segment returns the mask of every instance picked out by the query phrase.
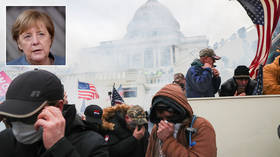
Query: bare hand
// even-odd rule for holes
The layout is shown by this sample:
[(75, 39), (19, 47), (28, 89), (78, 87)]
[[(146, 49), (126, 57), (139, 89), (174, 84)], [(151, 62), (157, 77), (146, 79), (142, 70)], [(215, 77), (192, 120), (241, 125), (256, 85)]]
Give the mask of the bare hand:
[(46, 106), (38, 116), (38, 119), (34, 125), (36, 129), (40, 129), (38, 128), (41, 127), (43, 128), (43, 142), (46, 149), (48, 149), (50, 148), (57, 142), (62, 138), (64, 137), (65, 131), (65, 120), (59, 108), (52, 106)]
[(86, 118), (84, 114), (82, 114), (81, 117), (82, 120), (86, 120)]
[(166, 122), (168, 121), (161, 120), (159, 124), (158, 125), (157, 135), (160, 140), (164, 141), (169, 137), (173, 135), (174, 131), (174, 124), (172, 123)]
[(234, 95), (235, 96), (246, 96), (246, 93), (244, 92), (238, 94), (237, 89)]
[(134, 128), (133, 136), (138, 140), (140, 140), (144, 135), (145, 131), (145, 127), (143, 125), (142, 127), (138, 132), (138, 126), (136, 126), (135, 130)]
[(212, 70), (214, 77), (218, 77), (219, 76), (219, 72), (216, 68), (212, 68)]
[(243, 92), (238, 95), (240, 96), (246, 96), (246, 94), (247, 93)]
[(67, 99), (68, 96), (66, 92), (64, 91), (64, 92), (63, 104), (68, 104), (68, 97)]
[(205, 64), (201, 67), (205, 69), (206, 68), (212, 68), (212, 65), (208, 63), (203, 63)]

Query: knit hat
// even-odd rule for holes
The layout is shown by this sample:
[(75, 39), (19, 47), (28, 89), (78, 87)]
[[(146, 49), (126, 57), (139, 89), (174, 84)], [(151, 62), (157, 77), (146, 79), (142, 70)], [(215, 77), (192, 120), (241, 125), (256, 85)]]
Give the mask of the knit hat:
[(249, 68), (244, 65), (241, 65), (237, 67), (234, 72), (234, 77), (235, 79), (242, 78), (248, 78), (249, 80), (250, 77), (249, 72)]

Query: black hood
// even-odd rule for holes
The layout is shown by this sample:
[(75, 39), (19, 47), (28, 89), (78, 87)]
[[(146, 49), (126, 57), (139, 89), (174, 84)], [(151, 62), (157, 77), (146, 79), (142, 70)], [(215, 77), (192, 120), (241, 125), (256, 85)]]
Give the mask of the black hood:
[(173, 117), (170, 121), (170, 122), (175, 123), (179, 123), (181, 122), (189, 116), (188, 112), (180, 105), (175, 101), (170, 98), (169, 98), (165, 96), (158, 96), (153, 99), (152, 106), (150, 109), (150, 117), (149, 117), (151, 122), (154, 123), (159, 123), (161, 119), (157, 118), (155, 109), (160, 105), (158, 104), (164, 104), (169, 108), (175, 113)]

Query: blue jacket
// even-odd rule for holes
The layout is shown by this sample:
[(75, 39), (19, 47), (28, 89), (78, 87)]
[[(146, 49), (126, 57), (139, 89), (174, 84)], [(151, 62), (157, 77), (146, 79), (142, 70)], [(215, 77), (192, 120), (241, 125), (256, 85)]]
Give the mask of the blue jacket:
[(219, 77), (213, 77), (212, 70), (209, 68), (202, 69), (204, 68), (202, 68), (203, 64), (204, 63), (201, 63), (199, 59), (195, 59), (191, 65), (186, 75), (186, 95), (188, 98), (207, 97), (214, 97), (215, 93), (217, 93), (218, 90), (221, 83), (221, 78)]
[[(27, 62), (26, 57), (24, 54), (22, 57), (21, 55), (21, 57), (11, 61), (6, 64), (8, 65), (31, 65)], [(54, 60), (54, 64), (52, 65), (65, 65), (65, 58), (63, 57), (58, 56), (54, 55), (50, 52), (49, 54), (49, 58), (55, 59)]]

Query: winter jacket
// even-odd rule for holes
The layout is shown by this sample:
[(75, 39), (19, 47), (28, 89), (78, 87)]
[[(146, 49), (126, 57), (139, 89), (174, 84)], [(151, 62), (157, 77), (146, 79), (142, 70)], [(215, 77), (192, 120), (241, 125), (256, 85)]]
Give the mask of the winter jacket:
[[(231, 78), (221, 85), (221, 88), (219, 92), (219, 96), (234, 96), (235, 93), (237, 89), (237, 84), (234, 78)], [(245, 90), (246, 95), (255, 95), (253, 94), (256, 84), (257, 86), (257, 81), (249, 79), (248, 83)]]
[[(192, 134), (191, 141), (196, 141), (195, 145), (191, 147), (189, 145), (189, 138), (185, 135), (187, 134), (185, 130), (190, 126), (191, 120), (193, 116), (193, 112), (191, 107), (188, 102), (184, 94), (178, 85), (173, 84), (169, 84), (164, 87), (159, 91), (156, 94), (153, 99), (153, 102), (158, 97), (166, 97), (172, 100), (174, 106), (168, 105), (175, 109), (179, 109), (187, 111), (188, 117), (182, 121), (177, 134), (176, 138), (173, 136), (168, 137), (165, 141), (161, 141), (162, 143), (160, 147), (159, 140), (157, 136), (157, 127), (158, 126), (154, 125), (149, 139), (149, 143), (146, 154), (146, 157), (159, 157), (159, 150), (161, 147), (162, 153), (168, 157), (216, 157), (217, 155), (216, 141), (216, 137), (214, 129), (210, 123), (205, 118), (199, 117), (195, 120), (193, 124), (193, 128), (197, 129), (196, 133)], [(155, 117), (156, 112), (153, 112), (154, 102), (151, 109), (150, 117)]]
[(108, 130), (106, 135), (105, 136), (109, 148), (110, 156), (113, 157), (145, 157), (146, 150), (148, 143), (149, 134), (147, 128), (146, 129), (144, 137), (138, 141), (133, 135), (133, 131), (129, 130), (126, 123), (125, 118), (126, 113), (130, 106), (122, 104), (124, 105), (115, 105), (115, 106), (103, 109), (103, 114), (102, 118), (103, 120), (103, 129)]
[(43, 141), (41, 140), (33, 144), (24, 144), (17, 142), (13, 134), (11, 129), (6, 129), (0, 133), (0, 152), (1, 156), (6, 157), (108, 157), (109, 155), (104, 138), (100, 135), (92, 131), (85, 130), (84, 124), (81, 120), (76, 114), (76, 110), (74, 105), (64, 105), (63, 114), (66, 120), (65, 136), (61, 139), (54, 145), (50, 149), (46, 150), (43, 144)]
[(273, 63), (265, 65), (263, 69), (263, 93), (266, 94), (280, 94), (280, 56), (278, 56), (273, 62)]
[(212, 71), (211, 68), (202, 68), (203, 64), (199, 59), (195, 59), (191, 65), (186, 75), (186, 95), (188, 98), (205, 97), (214, 97), (215, 93), (217, 93), (218, 90), (221, 83), (221, 78), (219, 77), (213, 77)]

